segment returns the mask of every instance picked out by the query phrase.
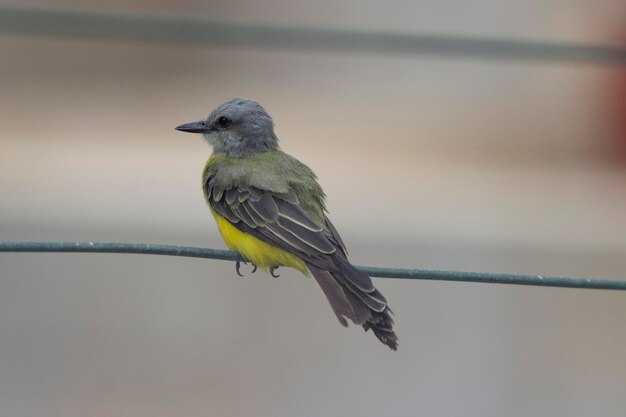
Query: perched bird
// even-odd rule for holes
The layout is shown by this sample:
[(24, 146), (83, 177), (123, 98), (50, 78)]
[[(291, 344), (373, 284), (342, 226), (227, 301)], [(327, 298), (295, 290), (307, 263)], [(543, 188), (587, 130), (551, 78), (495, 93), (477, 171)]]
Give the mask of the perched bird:
[[(272, 119), (261, 105), (254, 101), (240, 98), (235, 98), (221, 104), (203, 120), (178, 126), (176, 130), (193, 133), (201, 133), (213, 149), (202, 174), (204, 196), (216, 221), (221, 234), (228, 248), (239, 253), (256, 267), (268, 270), (274, 276), (274, 270), (280, 266), (292, 267), (307, 275), (312, 274), (323, 291), (340, 323), (347, 327), (347, 319), (373, 332), (379, 340), (393, 350), (397, 350), (397, 337), (393, 330), (393, 320), (386, 299), (374, 286), (370, 277), (356, 269), (348, 260), (345, 246), (337, 231), (326, 215), (325, 195), (312, 170), (296, 159), (280, 150)], [(239, 275), (239, 262), (236, 267)]]

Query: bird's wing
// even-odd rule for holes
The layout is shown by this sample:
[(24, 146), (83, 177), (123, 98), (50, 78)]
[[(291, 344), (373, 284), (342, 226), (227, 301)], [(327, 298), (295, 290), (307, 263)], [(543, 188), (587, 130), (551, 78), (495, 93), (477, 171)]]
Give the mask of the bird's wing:
[(208, 203), (215, 212), (225, 218), (237, 228), (279, 248), (296, 255), (308, 262), (318, 263), (314, 261), (335, 253), (340, 245), (332, 232), (314, 221), (300, 206), (297, 196), (292, 193), (277, 193), (253, 187), (235, 187), (225, 188), (209, 177), (205, 183), (205, 195)]
[(217, 182), (214, 177), (208, 176), (205, 181), (204, 188), (205, 196), (209, 205), (216, 213), (229, 221), (234, 227), (263, 241), (297, 256), (305, 262), (326, 295), (337, 317), (342, 324), (347, 325), (344, 316), (363, 326), (366, 330), (371, 328), (380, 340), (395, 350), (397, 346), (397, 338), (392, 329), (393, 323), (385, 298), (374, 286), (370, 277), (358, 270), (348, 262), (344, 245), (332, 223), (326, 218), (324, 227), (312, 219), (300, 205), (298, 198), (294, 193), (278, 193), (250, 186), (246, 187), (238, 186), (224, 187)]
[[(235, 227), (263, 241), (297, 256), (309, 264), (321, 269), (337, 271), (346, 269), (350, 265), (346, 258), (342, 240), (327, 219), (325, 224), (330, 225), (328, 229), (316, 223), (300, 206), (297, 196), (292, 193), (277, 193), (252, 187), (242, 187), (236, 186), (225, 188), (209, 177), (205, 184), (205, 195), (208, 203), (215, 212), (226, 219)], [(351, 286), (356, 291), (372, 293), (375, 289), (370, 277), (355, 270), (347, 276), (346, 285)]]

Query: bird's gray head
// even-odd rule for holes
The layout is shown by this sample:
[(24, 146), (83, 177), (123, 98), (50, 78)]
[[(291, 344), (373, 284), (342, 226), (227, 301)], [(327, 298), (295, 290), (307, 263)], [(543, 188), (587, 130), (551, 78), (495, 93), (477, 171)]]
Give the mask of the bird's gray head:
[(193, 133), (202, 133), (204, 137), (212, 146), (215, 153), (224, 153), (231, 157), (240, 157), (263, 152), (278, 148), (278, 140), (273, 129), (273, 121), (262, 106), (254, 101), (241, 98), (235, 98), (221, 104), (212, 111), (206, 119), (177, 126), (176, 130)]

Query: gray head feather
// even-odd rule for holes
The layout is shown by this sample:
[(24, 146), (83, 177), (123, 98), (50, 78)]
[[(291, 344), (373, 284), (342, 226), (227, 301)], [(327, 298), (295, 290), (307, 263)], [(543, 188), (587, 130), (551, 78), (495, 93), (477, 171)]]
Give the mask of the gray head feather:
[(205, 122), (209, 130), (203, 134), (205, 138), (213, 147), (215, 153), (224, 153), (231, 157), (239, 157), (267, 151), (278, 148), (278, 140), (274, 132), (274, 125), (272, 119), (261, 105), (254, 101), (241, 98), (234, 98), (221, 104), (210, 113)]

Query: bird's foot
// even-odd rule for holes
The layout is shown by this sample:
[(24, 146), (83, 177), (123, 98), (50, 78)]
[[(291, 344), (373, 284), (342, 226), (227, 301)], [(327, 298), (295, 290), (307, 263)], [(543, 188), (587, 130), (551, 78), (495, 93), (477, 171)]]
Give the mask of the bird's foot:
[[(241, 261), (237, 260), (236, 263), (236, 273), (241, 277), (243, 277), (243, 275), (240, 271), (241, 263)], [(245, 261), (242, 262), (246, 263)]]
[(270, 273), (271, 276), (275, 278), (277, 278), (281, 275), (279, 274), (275, 274), (275, 270), (279, 267), (278, 266), (276, 267), (272, 267), (269, 269)]
[[(240, 260), (236, 261), (236, 272), (239, 276), (243, 277), (244, 276), (241, 272), (240, 270), (241, 266), (241, 262), (242, 262), (247, 265), (249, 263), (246, 261), (238, 261)], [(253, 264), (253, 268), (251, 272), (251, 273), (255, 273), (257, 270), (257, 265)]]

